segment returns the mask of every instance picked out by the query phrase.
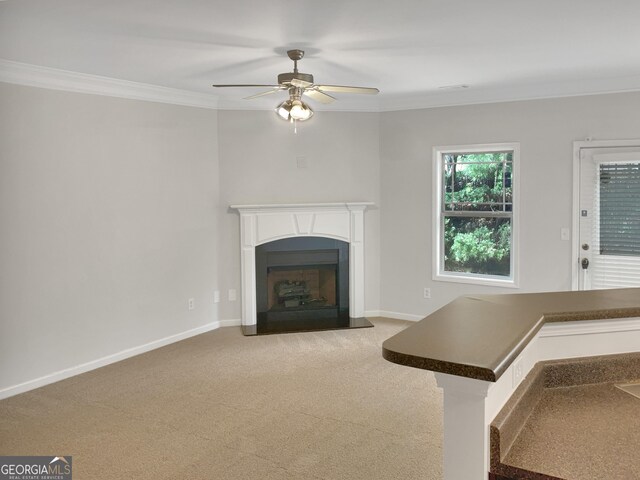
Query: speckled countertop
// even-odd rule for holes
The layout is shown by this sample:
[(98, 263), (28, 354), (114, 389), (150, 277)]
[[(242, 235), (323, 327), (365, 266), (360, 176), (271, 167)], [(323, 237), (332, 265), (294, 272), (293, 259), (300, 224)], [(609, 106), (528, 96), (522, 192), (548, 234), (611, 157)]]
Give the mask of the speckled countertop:
[(479, 295), (461, 297), (387, 340), (383, 344), (383, 357), (393, 363), (471, 378), (495, 382), (524, 348), (534, 337), (544, 323), (551, 322), (640, 317), (640, 288), (604, 290), (523, 294)]
[(640, 478), (640, 457), (637, 453), (640, 442), (640, 399), (616, 387), (620, 383), (637, 383), (640, 379), (640, 353), (614, 355), (539, 362), (522, 383), (491, 424), (491, 472), (505, 478), (548, 480), (566, 479), (573, 480), (627, 480)]

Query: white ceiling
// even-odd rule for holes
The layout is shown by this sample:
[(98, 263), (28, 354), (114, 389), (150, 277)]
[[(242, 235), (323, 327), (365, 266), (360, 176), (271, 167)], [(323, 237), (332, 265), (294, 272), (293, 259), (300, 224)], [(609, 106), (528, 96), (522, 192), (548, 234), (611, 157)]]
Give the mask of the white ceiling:
[[(212, 89), (211, 83), (275, 83), (277, 74), (293, 69), (285, 51), (295, 47), (307, 51), (299, 70), (313, 74), (317, 83), (371, 86), (381, 89), (380, 96), (339, 95), (339, 102), (323, 107), (310, 102), (319, 110), (385, 110), (622, 91), (640, 90), (640, 0), (399, 0), (388, 2), (373, 0), (314, 1), (304, 0), (100, 0), (0, 0), (0, 59), (220, 96), (219, 107), (252, 109), (273, 108), (279, 99), (275, 95), (253, 100), (241, 98), (262, 90)], [(468, 89), (444, 89), (440, 87), (467, 84)]]

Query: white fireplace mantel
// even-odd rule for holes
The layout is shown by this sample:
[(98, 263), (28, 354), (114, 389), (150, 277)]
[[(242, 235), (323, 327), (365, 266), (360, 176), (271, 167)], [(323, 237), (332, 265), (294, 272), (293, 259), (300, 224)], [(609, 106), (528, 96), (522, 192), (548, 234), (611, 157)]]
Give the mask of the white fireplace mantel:
[(233, 205), (229, 207), (238, 211), (240, 216), (242, 319), (243, 326), (255, 325), (257, 316), (256, 305), (255, 247), (271, 241), (285, 238), (311, 236), (325, 237), (349, 242), (349, 306), (351, 318), (364, 317), (365, 306), (364, 301), (364, 239), (364, 210), (369, 206), (373, 206), (373, 202), (346, 202), (341, 203), (289, 204), (255, 205)]

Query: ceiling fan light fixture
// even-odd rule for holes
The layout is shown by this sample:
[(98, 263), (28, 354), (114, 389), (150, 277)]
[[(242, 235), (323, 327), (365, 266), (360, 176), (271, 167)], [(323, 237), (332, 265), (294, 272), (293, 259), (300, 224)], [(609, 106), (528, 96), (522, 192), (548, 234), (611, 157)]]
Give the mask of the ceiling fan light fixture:
[(289, 118), (289, 113), (290, 107), (288, 106), (289, 100), (283, 102), (276, 107), (275, 111), (278, 116), (284, 120), (288, 120)]
[(300, 100), (293, 100), (292, 103), (290, 113), (291, 117), (295, 120), (302, 121), (309, 119), (313, 114), (313, 112), (309, 106), (304, 103)]
[(254, 84), (215, 84), (211, 86), (218, 88), (225, 87), (237, 88), (242, 87), (253, 88), (260, 87), (271, 88), (269, 90), (245, 97), (245, 99), (252, 99), (286, 90), (289, 94), (289, 99), (278, 105), (275, 109), (275, 113), (284, 120), (294, 123), (310, 119), (315, 114), (310, 106), (301, 100), (302, 95), (324, 104), (329, 104), (337, 99), (329, 93), (370, 94), (379, 94), (378, 88), (337, 85), (327, 85), (315, 84), (313, 75), (300, 72), (298, 68), (298, 63), (304, 56), (304, 50), (295, 49), (287, 51), (288, 56), (294, 63), (294, 71), (278, 74), (278, 83), (274, 85)]
[(314, 113), (312, 109), (305, 103), (298, 99), (293, 100), (289, 99), (277, 106), (275, 111), (280, 118), (287, 121), (304, 121), (310, 119)]

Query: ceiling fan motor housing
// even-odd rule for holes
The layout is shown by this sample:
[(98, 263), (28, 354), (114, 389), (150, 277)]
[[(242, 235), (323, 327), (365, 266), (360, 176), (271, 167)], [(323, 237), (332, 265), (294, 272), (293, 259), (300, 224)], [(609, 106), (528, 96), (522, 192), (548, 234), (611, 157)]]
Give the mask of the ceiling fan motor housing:
[(278, 74), (278, 83), (282, 85), (283, 84), (289, 84), (292, 79), (302, 80), (311, 84), (313, 83), (313, 75), (304, 73), (294, 72), (290, 72), (286, 73)]

